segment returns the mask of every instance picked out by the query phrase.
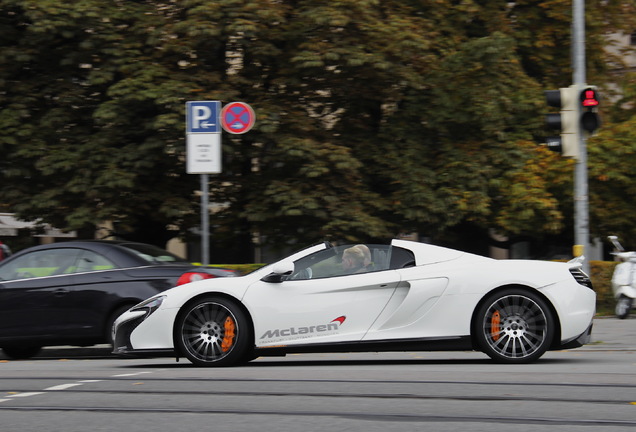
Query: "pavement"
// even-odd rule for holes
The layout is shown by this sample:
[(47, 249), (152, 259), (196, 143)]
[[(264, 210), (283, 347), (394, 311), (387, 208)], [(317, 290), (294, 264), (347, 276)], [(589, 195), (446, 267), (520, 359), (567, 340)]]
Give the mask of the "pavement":
[[(636, 351), (636, 311), (629, 318), (622, 320), (612, 317), (599, 317), (594, 319), (594, 323), (591, 342), (576, 350), (605, 351)], [(53, 358), (106, 358), (112, 356), (110, 345), (96, 345), (98, 346), (84, 347), (60, 346), (44, 348), (36, 358), (48, 359)], [(0, 350), (0, 360), (7, 360)]]
[(632, 314), (629, 318), (621, 320), (612, 316), (595, 318), (592, 333), (592, 342), (578, 349), (599, 350), (622, 350), (629, 351), (636, 350), (636, 312), (632, 310)]

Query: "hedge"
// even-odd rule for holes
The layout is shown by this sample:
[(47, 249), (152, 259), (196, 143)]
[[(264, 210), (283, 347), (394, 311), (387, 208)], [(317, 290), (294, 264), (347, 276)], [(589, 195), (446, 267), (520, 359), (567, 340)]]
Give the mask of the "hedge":
[(267, 264), (257, 263), (250, 264), (214, 264), (209, 267), (215, 267), (220, 268), (231, 269), (237, 271), (240, 275), (244, 275), (256, 270), (262, 267)]
[(597, 315), (610, 315), (614, 314), (615, 301), (611, 287), (611, 279), (615, 266), (620, 262), (606, 261), (590, 261), (590, 275), (595, 290), (597, 294)]

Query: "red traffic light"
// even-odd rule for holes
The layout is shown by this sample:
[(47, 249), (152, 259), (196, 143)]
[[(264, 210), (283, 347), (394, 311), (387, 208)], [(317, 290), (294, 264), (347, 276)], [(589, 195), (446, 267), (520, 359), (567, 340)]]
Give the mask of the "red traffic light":
[(596, 87), (589, 86), (583, 89), (580, 93), (581, 108), (585, 111), (581, 114), (580, 121), (581, 128), (591, 134), (592, 134), (600, 127), (601, 123), (600, 118), (597, 112), (599, 104), (599, 95), (596, 90)]
[(591, 88), (585, 88), (581, 93), (580, 97), (582, 106), (585, 108), (596, 108), (599, 104), (599, 100), (598, 95), (595, 89)]

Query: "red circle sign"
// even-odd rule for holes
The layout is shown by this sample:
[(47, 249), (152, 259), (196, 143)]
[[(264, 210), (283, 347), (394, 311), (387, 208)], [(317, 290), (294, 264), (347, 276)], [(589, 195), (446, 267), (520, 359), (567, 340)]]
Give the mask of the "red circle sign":
[(250, 130), (253, 126), (255, 122), (255, 114), (252, 108), (248, 104), (241, 102), (233, 102), (224, 106), (221, 112), (221, 124), (224, 130), (233, 134), (241, 134)]

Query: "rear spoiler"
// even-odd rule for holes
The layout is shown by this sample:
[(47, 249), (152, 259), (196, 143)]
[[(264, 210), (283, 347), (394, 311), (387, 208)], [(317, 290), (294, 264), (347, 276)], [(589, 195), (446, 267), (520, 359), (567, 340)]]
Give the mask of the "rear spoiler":
[(579, 255), (581, 256), (576, 257), (571, 260), (567, 262), (570, 268), (581, 268), (583, 265), (584, 260), (585, 262), (585, 256), (583, 255)]

